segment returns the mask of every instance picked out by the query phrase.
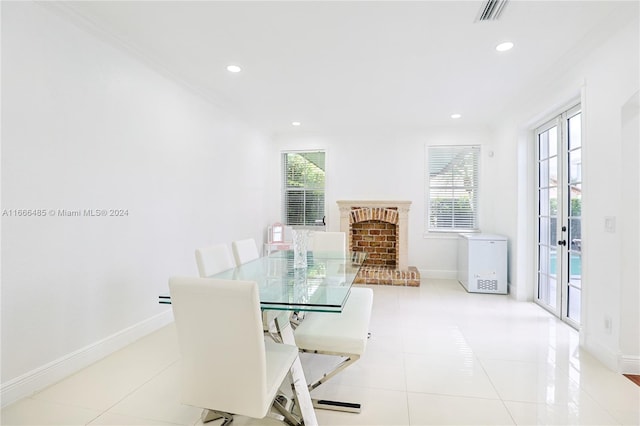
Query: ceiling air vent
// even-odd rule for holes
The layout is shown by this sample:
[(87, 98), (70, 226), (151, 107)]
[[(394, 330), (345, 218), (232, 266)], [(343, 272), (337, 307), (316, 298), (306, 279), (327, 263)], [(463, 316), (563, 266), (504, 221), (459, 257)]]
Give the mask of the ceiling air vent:
[(478, 17), (476, 18), (476, 22), (481, 21), (486, 21), (497, 20), (500, 16), (503, 11), (506, 4), (507, 4), (508, 0), (487, 0), (482, 6), (479, 13)]

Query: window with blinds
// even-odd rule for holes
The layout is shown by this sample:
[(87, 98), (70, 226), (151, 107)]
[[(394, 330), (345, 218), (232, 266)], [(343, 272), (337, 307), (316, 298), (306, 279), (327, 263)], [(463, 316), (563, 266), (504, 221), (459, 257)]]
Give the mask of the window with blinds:
[(433, 232), (450, 232), (473, 231), (478, 230), (478, 185), (480, 150), (480, 146), (427, 146), (427, 180), (426, 184), (427, 192), (426, 201), (427, 205), (426, 230)]
[(325, 151), (307, 151), (305, 152), (286, 152), (282, 153), (283, 177), (284, 223), (291, 226), (323, 226), (325, 213)]

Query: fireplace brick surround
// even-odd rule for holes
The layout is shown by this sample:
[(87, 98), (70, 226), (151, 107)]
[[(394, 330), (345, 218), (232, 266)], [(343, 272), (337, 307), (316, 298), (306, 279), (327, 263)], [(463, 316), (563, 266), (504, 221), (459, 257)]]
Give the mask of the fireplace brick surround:
[(368, 253), (368, 258), (355, 280), (355, 284), (377, 284), (419, 286), (420, 282), (420, 276), (417, 268), (407, 265), (408, 237), (408, 213), (411, 201), (353, 201), (337, 201), (340, 212), (340, 230), (346, 233), (348, 249), (354, 251), (364, 251)]

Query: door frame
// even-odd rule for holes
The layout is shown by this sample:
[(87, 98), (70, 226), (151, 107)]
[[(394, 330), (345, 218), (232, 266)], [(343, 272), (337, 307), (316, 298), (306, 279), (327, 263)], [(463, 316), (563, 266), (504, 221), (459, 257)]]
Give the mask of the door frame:
[[(562, 247), (558, 242), (567, 240), (570, 212), (570, 197), (567, 191), (569, 180), (568, 154), (569, 150), (568, 125), (568, 120), (578, 114), (585, 115), (580, 101), (575, 101), (568, 105), (538, 126), (533, 129), (534, 169), (534, 204), (533, 215), (535, 232), (533, 241), (534, 247), (534, 289), (533, 300), (537, 304), (574, 328), (579, 329), (580, 323), (569, 317), (568, 295), (571, 252), (571, 243), (567, 242)], [(540, 163), (539, 135), (557, 126), (558, 143), (556, 155), (558, 172), (556, 185), (557, 191), (557, 208), (554, 241), (550, 241), (550, 247), (556, 246), (556, 267), (561, 266), (556, 271), (556, 294), (550, 297), (555, 296), (555, 308), (540, 298), (539, 276), (540, 254), (540, 224), (539, 217), (540, 195), (539, 167)], [(581, 123), (581, 134), (584, 135), (584, 119)], [(581, 138), (581, 150), (584, 146), (584, 138)]]

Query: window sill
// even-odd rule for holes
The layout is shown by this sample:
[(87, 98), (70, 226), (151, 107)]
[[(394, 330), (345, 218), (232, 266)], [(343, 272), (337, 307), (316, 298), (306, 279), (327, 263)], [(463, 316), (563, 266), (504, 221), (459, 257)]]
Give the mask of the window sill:
[(479, 233), (482, 231), (476, 230), (461, 230), (459, 231), (446, 231), (436, 232), (432, 231), (423, 233), (423, 239), (455, 239), (459, 238), (459, 234), (464, 233), (464, 234), (471, 233)]

